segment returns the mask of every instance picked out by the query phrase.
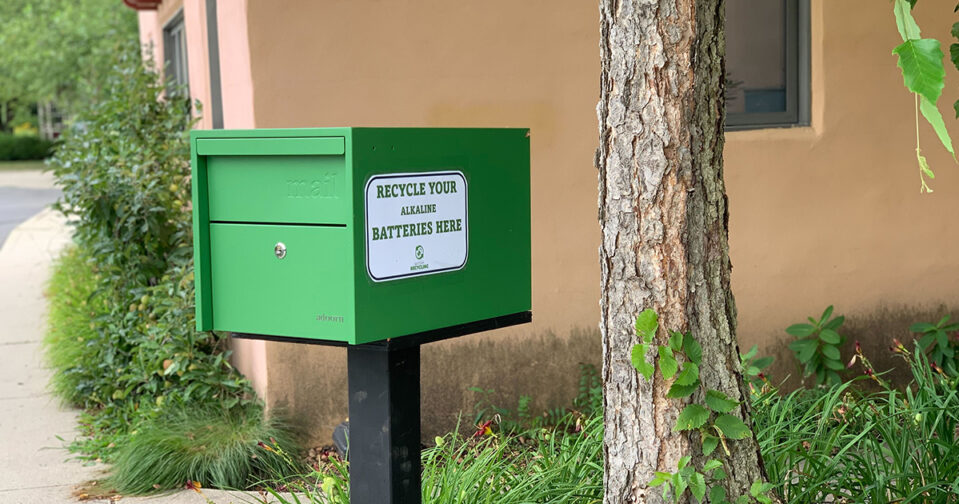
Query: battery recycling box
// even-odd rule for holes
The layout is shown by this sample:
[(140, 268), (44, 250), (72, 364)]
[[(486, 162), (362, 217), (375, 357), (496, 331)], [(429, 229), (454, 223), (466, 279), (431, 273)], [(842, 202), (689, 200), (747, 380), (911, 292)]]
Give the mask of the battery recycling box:
[(531, 306), (529, 129), (318, 128), (194, 131), (191, 135), (197, 329), (226, 331), (270, 338), (353, 344), (369, 343), (528, 312)]

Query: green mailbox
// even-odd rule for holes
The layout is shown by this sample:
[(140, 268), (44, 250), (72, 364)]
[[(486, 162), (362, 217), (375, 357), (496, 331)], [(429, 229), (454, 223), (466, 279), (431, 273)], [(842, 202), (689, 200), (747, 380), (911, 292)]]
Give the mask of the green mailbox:
[(226, 331), (262, 337), (357, 345), (525, 314), (531, 309), (530, 204), (530, 141), (527, 129), (319, 128), (195, 131), (191, 134), (196, 285), (197, 329)]

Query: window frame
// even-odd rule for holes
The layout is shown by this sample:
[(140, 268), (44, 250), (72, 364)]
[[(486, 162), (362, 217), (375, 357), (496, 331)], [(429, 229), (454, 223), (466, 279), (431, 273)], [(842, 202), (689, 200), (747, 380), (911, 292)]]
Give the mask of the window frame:
[(786, 62), (786, 111), (759, 113), (755, 112), (727, 113), (726, 120), (726, 131), (734, 131), (755, 129), (806, 126), (810, 124), (811, 81), (810, 70), (810, 0), (785, 0), (785, 26), (786, 38), (785, 42)]
[[(167, 87), (167, 95), (176, 95), (177, 87), (181, 86), (188, 97), (190, 92), (188, 57), (186, 41), (186, 31), (183, 8), (181, 8), (164, 24), (162, 29), (163, 43), (164, 74)], [(177, 56), (181, 57), (182, 63), (176, 60)], [(183, 83), (177, 79), (182, 76)]]

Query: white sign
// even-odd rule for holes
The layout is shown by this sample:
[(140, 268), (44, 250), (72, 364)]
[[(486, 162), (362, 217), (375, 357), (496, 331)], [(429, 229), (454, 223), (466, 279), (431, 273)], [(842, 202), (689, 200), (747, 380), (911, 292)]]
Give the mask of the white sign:
[(465, 266), (468, 255), (468, 209), (467, 184), (464, 174), (458, 171), (388, 174), (374, 176), (368, 181), (365, 191), (367, 271), (371, 279), (378, 282), (458, 270)]

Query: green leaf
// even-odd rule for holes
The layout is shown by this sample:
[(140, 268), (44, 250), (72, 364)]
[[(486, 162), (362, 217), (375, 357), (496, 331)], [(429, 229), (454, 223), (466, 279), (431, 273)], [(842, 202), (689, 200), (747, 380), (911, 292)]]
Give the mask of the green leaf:
[(816, 328), (813, 325), (801, 323), (803, 324), (796, 324), (789, 326), (786, 330), (787, 333), (793, 336), (800, 338), (809, 336), (815, 333)]
[(752, 366), (760, 369), (761, 370), (769, 366), (774, 362), (774, 356), (765, 356), (767, 357), (760, 358), (753, 361)]
[(670, 331), (669, 347), (675, 352), (681, 351), (683, 346), (683, 334), (679, 332), (675, 331)]
[(631, 354), (631, 362), (633, 367), (637, 369), (647, 381), (651, 379), (654, 372), (654, 366), (646, 360), (646, 354), (649, 346), (645, 344), (637, 344), (633, 346)]
[(658, 328), (658, 316), (654, 310), (647, 308), (640, 313), (637, 317), (635, 325), (637, 335), (641, 336), (646, 344), (651, 342)]
[[(929, 124), (932, 126), (944, 148), (955, 157), (955, 153), (951, 139), (941, 114), (935, 103), (930, 101), (923, 97), (920, 101), (920, 111)], [(928, 170), (927, 174), (930, 178), (934, 178), (927, 165), (924, 171)]]
[(921, 32), (917, 24), (911, 14), (911, 7), (915, 0), (894, 0), (894, 11), (897, 27), (902, 39), (905, 41), (912, 39), (917, 39), (921, 38)]
[(675, 375), (678, 370), (678, 363), (675, 358), (671, 349), (667, 346), (660, 345), (658, 348), (660, 370), (665, 380), (669, 380)]
[(830, 304), (824, 311), (819, 321), (818, 325), (823, 326), (828, 319), (829, 319), (832, 314), (834, 310), (834, 306)]
[(797, 358), (801, 363), (806, 364), (813, 356), (818, 346), (818, 341), (814, 339), (795, 340), (788, 347), (795, 352)]
[(685, 333), (683, 341), (683, 346), (684, 352), (689, 360), (698, 365), (701, 364), (702, 354), (702, 349), (699, 343), (694, 339), (690, 333)]
[(834, 318), (824, 325), (822, 329), (827, 329), (836, 330), (844, 323), (845, 317), (841, 315)]
[(914, 323), (909, 328), (910, 332), (919, 333), (923, 333), (932, 330), (936, 329), (935, 325), (928, 323)]
[(836, 346), (830, 345), (822, 345), (821, 349), (823, 356), (829, 359), (836, 360), (840, 360), (841, 356), (840, 357), (840, 352)]
[(709, 494), (709, 500), (711, 504), (720, 504), (726, 501), (727, 497), (726, 491), (721, 485), (715, 485), (711, 487)]
[(676, 431), (682, 431), (698, 429), (705, 424), (709, 417), (709, 411), (701, 405), (695, 404), (689, 404), (680, 412), (673, 430)]
[(715, 451), (720, 441), (718, 437), (708, 434), (702, 434), (703, 446), (703, 455), (708, 456)]
[(678, 462), (676, 467), (680, 470), (684, 469), (688, 464), (690, 462), (691, 458), (690, 456), (683, 456)]
[(698, 390), (700, 384), (698, 381), (691, 385), (680, 385), (673, 382), (666, 395), (667, 398), (683, 398), (688, 397)]
[(953, 38), (959, 39), (959, 22), (957, 22), (952, 25), (951, 32), (951, 34)]
[(832, 345), (836, 345), (840, 344), (841, 340), (840, 335), (836, 331), (829, 329), (825, 329), (819, 333), (819, 339), (823, 342)]
[(714, 459), (710, 459), (704, 464), (703, 468), (703, 472), (707, 472), (713, 470), (717, 468), (722, 467), (722, 462), (718, 460)]
[(934, 39), (922, 39), (918, 40), (908, 40), (893, 50), (893, 54), (899, 55), (898, 64), (902, 71), (905, 85), (910, 91), (918, 94), (927, 99), (932, 103), (936, 103), (944, 86), (945, 69), (943, 63), (943, 54), (941, 50), (939, 41)]
[(754, 497), (758, 497), (763, 496), (767, 493), (774, 488), (774, 485), (758, 480), (752, 483), (750, 489), (750, 495)]
[(957, 100), (954, 104), (953, 106), (956, 113), (956, 118), (959, 119), (959, 100)]
[(742, 360), (749, 360), (755, 357), (758, 352), (758, 346), (754, 344), (746, 354), (741, 355)]
[(696, 472), (689, 477), (689, 488), (694, 497), (699, 501), (702, 501), (706, 493), (706, 483), (703, 474)]
[(660, 472), (656, 471), (654, 477), (648, 484), (651, 487), (656, 487), (661, 485), (670, 481), (673, 475), (670, 473)]
[(950, 46), (950, 59), (955, 67), (959, 70), (959, 44), (953, 43)]
[(681, 385), (691, 385), (695, 383), (699, 380), (699, 368), (694, 362), (685, 363), (682, 370), (677, 377), (675, 383)]
[(707, 391), (705, 401), (709, 408), (718, 413), (728, 413), (737, 407), (740, 403), (730, 398), (725, 394), (719, 391), (711, 389)]
[(679, 501), (681, 497), (685, 491), (688, 485), (688, 481), (684, 478), (683, 478), (678, 474), (674, 475), (673, 482), (675, 488), (674, 491), (676, 501)]
[(946, 348), (948, 344), (948, 337), (945, 332), (940, 330), (935, 332), (938, 345), (940, 350)]
[(841, 362), (837, 360), (826, 359), (823, 362), (825, 366), (832, 370), (841, 371), (845, 369), (845, 365)]
[(716, 427), (721, 431), (726, 438), (733, 439), (744, 439), (750, 437), (752, 434), (748, 426), (740, 419), (727, 413), (718, 417), (715, 422)]

